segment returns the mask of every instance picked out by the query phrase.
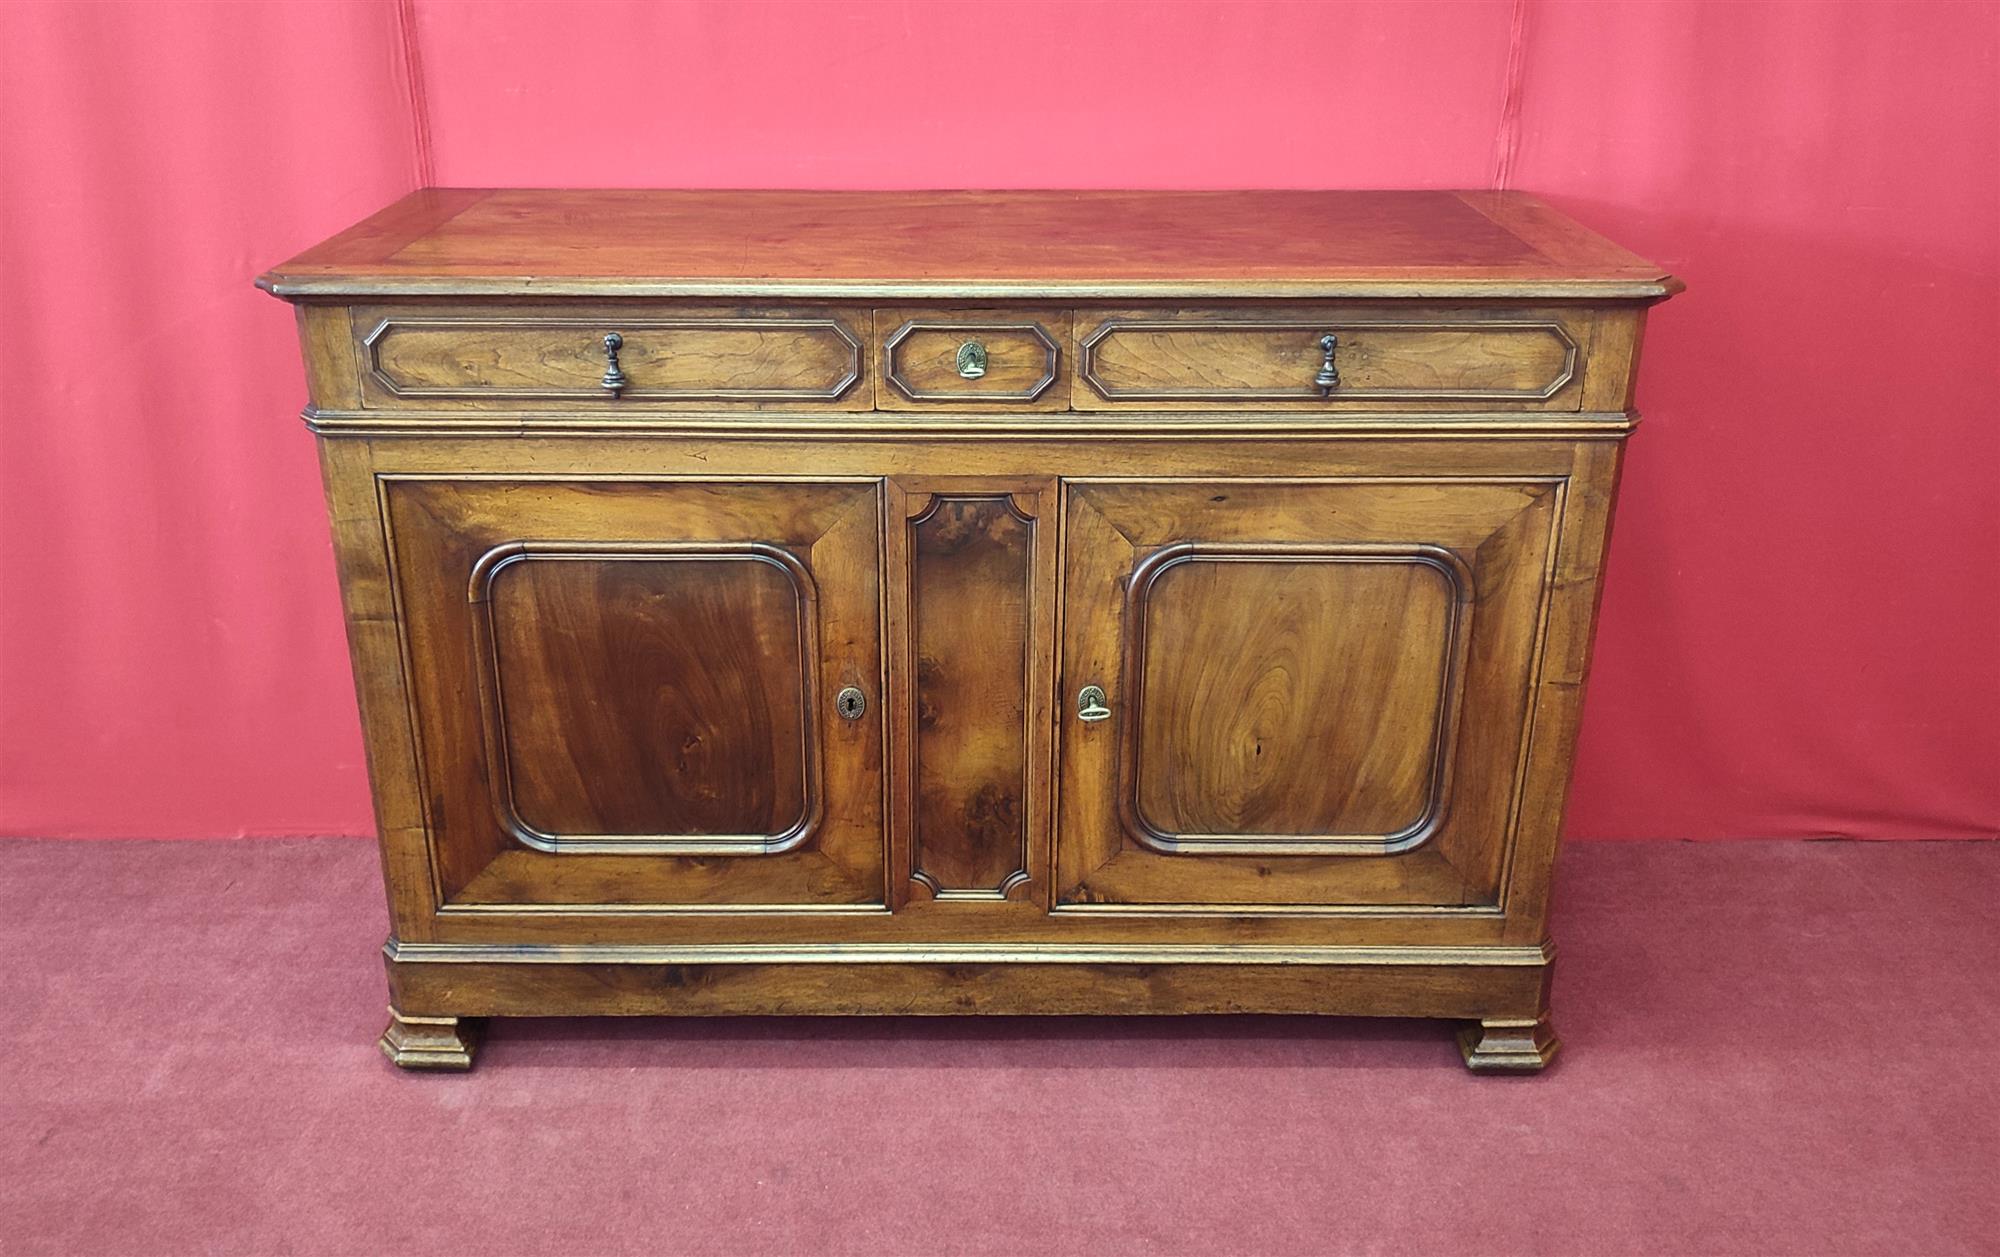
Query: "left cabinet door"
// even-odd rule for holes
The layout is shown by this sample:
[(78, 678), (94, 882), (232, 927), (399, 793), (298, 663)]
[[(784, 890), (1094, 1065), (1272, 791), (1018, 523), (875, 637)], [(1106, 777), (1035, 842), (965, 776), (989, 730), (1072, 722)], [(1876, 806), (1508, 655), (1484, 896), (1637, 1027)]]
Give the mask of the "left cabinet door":
[(416, 728), (434, 876), (442, 910), (493, 911), (530, 905), (748, 909), (883, 903), (880, 501), (876, 482), (803, 483), (385, 476), (380, 483)]

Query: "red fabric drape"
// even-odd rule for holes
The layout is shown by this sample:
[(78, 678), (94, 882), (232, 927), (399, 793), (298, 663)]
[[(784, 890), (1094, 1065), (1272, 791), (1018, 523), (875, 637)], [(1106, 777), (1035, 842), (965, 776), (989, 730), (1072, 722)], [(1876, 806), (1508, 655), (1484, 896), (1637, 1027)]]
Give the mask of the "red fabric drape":
[(408, 191), (414, 180), (407, 100), (393, 53), (394, 12), (387, 4), (0, 3), (0, 513), (0, 834), (174, 836), (367, 831), (371, 817), (315, 455), (296, 419), (305, 387), (290, 312), (249, 284), (261, 268)]
[(2000, 9), (1978, 4), (1509, 3), (945, 3), (185, 4), (1, 6), (0, 249), (0, 833), (177, 835), (366, 831), (366, 794), (310, 440), (293, 420), (303, 392), (286, 311), (247, 286), (255, 271), (413, 187), (427, 167), (445, 184), (876, 186), (1514, 186), (1538, 191), (1690, 280), (1649, 332), (1644, 425), (1628, 465), (1570, 826), (1578, 837), (1949, 836), (2000, 832)]
[(1639, 405), (1649, 416), (1627, 462), (1569, 823), (1574, 834), (1949, 836), (2000, 833), (2000, 6), (1984, 4), (1619, 4), (1534, 2), (1519, 180), (1677, 272), (1692, 286), (1652, 320)]

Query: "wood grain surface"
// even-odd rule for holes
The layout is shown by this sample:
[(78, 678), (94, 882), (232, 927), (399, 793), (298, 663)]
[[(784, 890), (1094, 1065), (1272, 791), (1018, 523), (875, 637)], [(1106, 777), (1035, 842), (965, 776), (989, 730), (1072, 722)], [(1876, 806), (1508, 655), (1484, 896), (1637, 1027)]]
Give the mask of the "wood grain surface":
[(911, 875), (936, 897), (1003, 896), (1028, 878), (1028, 777), (1027, 728), (1032, 628), (1030, 617), (1034, 521), (1021, 515), (1009, 497), (958, 498), (935, 495), (922, 515), (913, 521), (912, 632), (915, 648), (915, 818)]
[[(1294, 310), (1239, 307), (1196, 310), (1083, 311), (1078, 323), (1077, 409), (1135, 406), (1174, 409), (1230, 404), (1309, 410), (1404, 403), (1518, 406), (1539, 409), (1576, 409), (1580, 401), (1573, 383), (1584, 373), (1578, 340), (1587, 338), (1587, 322), (1560, 310), (1398, 308)], [(1326, 358), (1321, 338), (1335, 336), (1333, 359), (1338, 382), (1325, 391), (1315, 382)]]
[(559, 842), (563, 836), (746, 836), (775, 841), (806, 824), (816, 748), (811, 717), (813, 600), (788, 567), (752, 552), (716, 552), (661, 546), (612, 551), (578, 547), (534, 555), (501, 569), (487, 592), (493, 647), (489, 673), (513, 806), (524, 825)]
[(1454, 573), (1415, 554), (1376, 554), (1337, 547), (1270, 550), (1189, 547), (1134, 595), (1138, 688), (1132, 695), (1134, 816), (1151, 835), (1239, 842), (1254, 849), (1260, 836), (1384, 836), (1419, 826), (1433, 805), (1440, 722), (1451, 711), (1458, 595)]
[(1663, 271), (1518, 193), (1423, 191), (962, 191), (940, 192), (426, 189), (268, 272), (260, 282), (282, 295), (520, 292), (524, 275), (549, 295), (777, 295), (787, 290), (935, 296), (1171, 290), (1186, 293), (1349, 295), (1499, 294), (1658, 298), (1677, 286)]
[[(482, 1014), (1301, 1011), (1457, 1017), (1474, 1069), (1537, 1070), (1557, 1047), (1547, 1008), (1549, 892), (1646, 307), (1678, 283), (1527, 197), (1508, 193), (870, 193), (425, 190), (275, 270), (262, 282), (296, 300), (374, 789), (392, 917), (390, 1057), (409, 1067), (467, 1067)], [(605, 334), (621, 334), (624, 387), (603, 387)], [(1319, 386), (1325, 334), (1337, 335), (1338, 386)], [(961, 370), (962, 345), (985, 348), (985, 372)]]
[[(873, 317), (882, 342), (877, 407), (886, 410), (935, 409), (945, 406), (996, 404), (1015, 410), (1058, 411), (1069, 408), (1069, 348), (1071, 316), (1068, 310), (953, 310), (897, 308), (876, 310)], [(970, 378), (960, 370), (959, 353), (967, 344), (979, 347), (984, 372)]]

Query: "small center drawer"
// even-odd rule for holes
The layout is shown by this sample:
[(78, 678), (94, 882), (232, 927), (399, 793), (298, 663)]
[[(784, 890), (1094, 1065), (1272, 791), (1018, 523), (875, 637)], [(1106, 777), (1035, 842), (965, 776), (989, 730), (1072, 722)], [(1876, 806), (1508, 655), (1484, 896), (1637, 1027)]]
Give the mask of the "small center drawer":
[(353, 313), (366, 405), (439, 409), (519, 408), (526, 402), (568, 407), (752, 406), (868, 409), (872, 399), (861, 383), (869, 312), (827, 309), (736, 311), (593, 309), (356, 308)]
[(1577, 410), (1587, 322), (1557, 310), (1463, 308), (1450, 310), (1165, 310), (1095, 311), (1079, 314), (1075, 409), (1193, 409), (1250, 404), (1262, 409), (1463, 409)]
[(1071, 321), (1067, 310), (913, 309), (876, 309), (873, 323), (882, 339), (877, 409), (897, 411), (1003, 404), (1014, 411), (1057, 411), (1068, 409), (1070, 394), (1066, 357)]

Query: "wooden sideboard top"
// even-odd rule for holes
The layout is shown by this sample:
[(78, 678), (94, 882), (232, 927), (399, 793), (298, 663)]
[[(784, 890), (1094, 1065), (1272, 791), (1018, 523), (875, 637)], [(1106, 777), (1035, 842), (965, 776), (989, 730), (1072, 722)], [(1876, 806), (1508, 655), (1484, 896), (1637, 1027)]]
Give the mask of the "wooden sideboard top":
[(424, 189), (260, 276), (258, 284), (286, 298), (398, 295), (478, 295), (916, 298), (1121, 297), (1363, 298), (1372, 297), (1659, 299), (1680, 290), (1678, 280), (1525, 194), (1510, 192), (1394, 191), (785, 191)]

